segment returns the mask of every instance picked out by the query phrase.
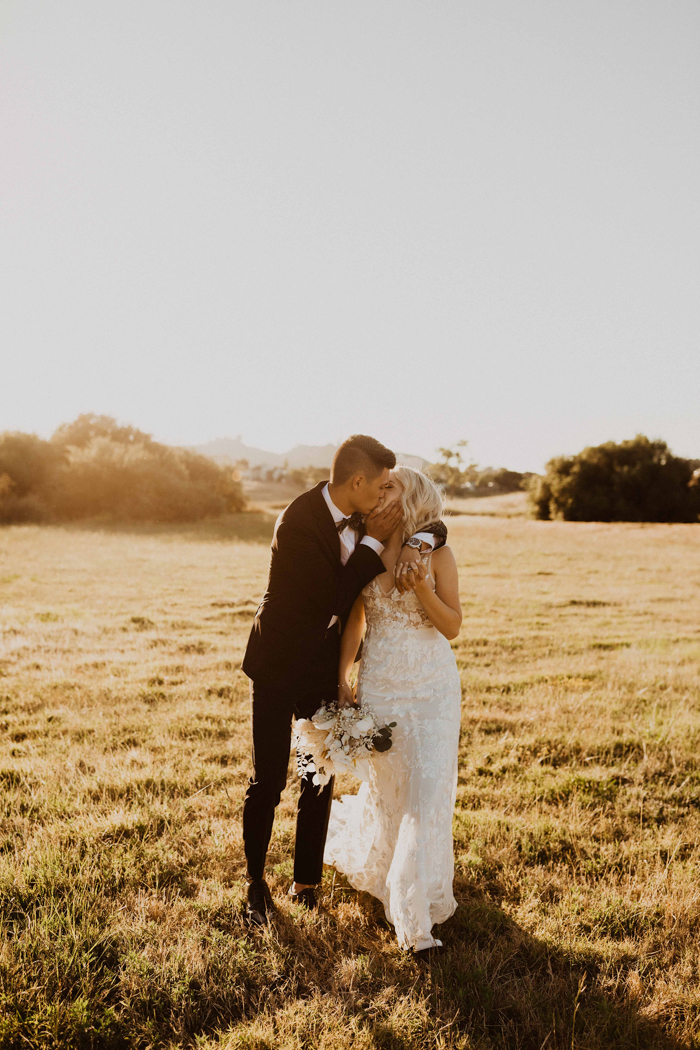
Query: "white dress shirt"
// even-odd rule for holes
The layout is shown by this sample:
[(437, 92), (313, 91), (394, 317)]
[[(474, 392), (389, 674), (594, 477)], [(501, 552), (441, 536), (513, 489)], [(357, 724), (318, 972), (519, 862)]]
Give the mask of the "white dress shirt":
[[(343, 566), (347, 563), (357, 544), (357, 531), (347, 526), (340, 534), (341, 560)], [(346, 516), (333, 502), (329, 490), (328, 482), (322, 490), (324, 497), (336, 525), (342, 521)], [(371, 547), (379, 556), (383, 552), (384, 546), (381, 542), (371, 536), (364, 536), (360, 542)]]
[[(341, 561), (343, 565), (347, 563), (357, 544), (357, 531), (347, 526), (340, 534), (340, 543)], [(333, 502), (329, 492), (329, 485), (327, 482), (322, 491), (324, 498), (336, 525), (342, 521), (346, 516)], [(384, 546), (381, 542), (372, 537), (364, 536), (360, 542), (372, 548), (379, 556), (383, 552)], [(329, 623), (329, 628), (338, 622), (338, 616), (334, 614)]]

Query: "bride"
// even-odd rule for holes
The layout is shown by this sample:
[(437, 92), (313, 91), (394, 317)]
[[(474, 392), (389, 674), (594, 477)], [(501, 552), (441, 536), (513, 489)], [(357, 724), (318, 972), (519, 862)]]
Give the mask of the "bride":
[(419, 953), (442, 945), (432, 934), (432, 925), (444, 922), (457, 909), (452, 887), (454, 873), (452, 819), (456, 795), (461, 689), (455, 659), (448, 640), (457, 636), (462, 620), (455, 556), (448, 545), (422, 558), (409, 573), (403, 594), (393, 583), (395, 566), (404, 539), (442, 516), (443, 500), (435, 485), (421, 472), (398, 465), (385, 488), (384, 506), (399, 499), (404, 513), (403, 522), (384, 547), (382, 558), (386, 571), (366, 586), (354, 605), (341, 641), (338, 699), (341, 705), (354, 702), (349, 676), (366, 625), (366, 632), (357, 686), (357, 700), (369, 706), (382, 723), (395, 723), (392, 748), (371, 764), (371, 781), (362, 785), (357, 795), (333, 801), (324, 861), (346, 875), (352, 886), (378, 897), (402, 947)]

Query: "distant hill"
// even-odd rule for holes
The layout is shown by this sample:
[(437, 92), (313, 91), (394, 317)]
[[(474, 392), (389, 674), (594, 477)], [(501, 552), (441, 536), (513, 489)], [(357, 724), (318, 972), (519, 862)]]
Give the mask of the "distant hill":
[[(244, 459), (253, 467), (259, 466), (268, 468), (283, 467), (286, 461), (289, 469), (298, 469), (310, 466), (321, 468), (330, 467), (337, 446), (331, 444), (320, 446), (297, 445), (285, 453), (280, 454), (249, 446), (243, 443), (240, 435), (235, 438), (221, 438), (194, 447), (194, 451), (201, 453), (222, 464), (232, 464)], [(427, 461), (419, 457), (397, 452), (397, 460), (401, 463), (419, 469), (426, 465)]]
[(220, 438), (198, 446), (194, 450), (211, 458), (220, 463), (230, 464), (245, 459), (251, 467), (260, 466), (270, 468), (284, 466), (285, 461), (291, 470), (309, 466), (320, 467), (330, 467), (336, 449), (335, 445), (317, 446), (297, 445), (288, 452), (280, 454), (246, 445), (239, 436), (235, 438)]

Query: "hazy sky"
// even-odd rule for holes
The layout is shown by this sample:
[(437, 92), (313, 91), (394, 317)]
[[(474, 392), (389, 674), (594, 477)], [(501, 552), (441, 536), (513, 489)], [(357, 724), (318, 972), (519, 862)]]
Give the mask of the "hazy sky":
[(552, 455), (641, 432), (666, 438), (677, 453), (700, 457), (700, 2), (694, 0), (316, 0), (0, 0), (0, 428), (49, 432), (84, 410), (112, 414), (167, 441), (186, 445), (240, 432), (246, 442), (282, 452), (297, 442), (322, 444), (362, 430), (401, 450), (430, 456), (435, 447), (465, 436), (478, 462), (537, 470)]

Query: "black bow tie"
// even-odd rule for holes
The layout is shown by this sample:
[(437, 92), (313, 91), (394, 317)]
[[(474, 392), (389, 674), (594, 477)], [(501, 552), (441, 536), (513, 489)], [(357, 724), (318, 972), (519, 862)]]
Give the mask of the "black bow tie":
[(347, 526), (356, 531), (358, 531), (362, 524), (362, 514), (359, 512), (355, 512), (349, 517), (344, 517), (341, 521), (337, 522), (336, 527), (339, 535)]

